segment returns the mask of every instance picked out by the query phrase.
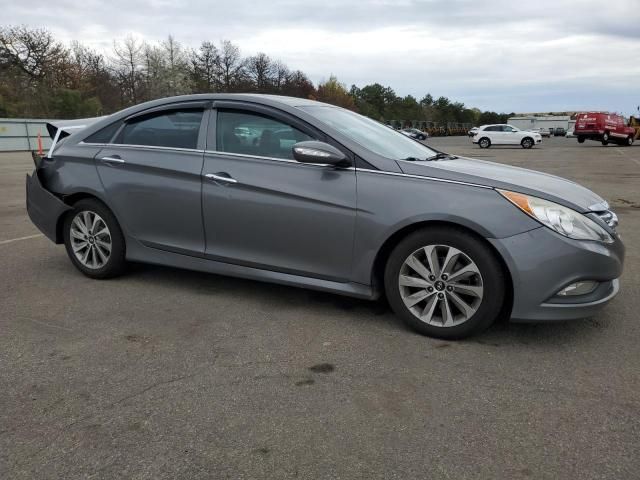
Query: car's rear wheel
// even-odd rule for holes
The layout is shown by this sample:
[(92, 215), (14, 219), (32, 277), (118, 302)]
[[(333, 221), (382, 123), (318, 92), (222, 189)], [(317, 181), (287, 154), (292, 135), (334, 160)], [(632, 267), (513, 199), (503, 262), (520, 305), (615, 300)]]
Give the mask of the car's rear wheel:
[(480, 148), (488, 148), (491, 146), (491, 142), (489, 138), (485, 137), (482, 137), (478, 142), (478, 146), (479, 144)]
[(385, 269), (385, 290), (389, 301), (396, 314), (401, 317), (408, 326), (422, 334), (439, 338), (456, 339), (479, 333), (491, 325), (500, 314), (505, 296), (505, 279), (501, 266), (490, 248), (473, 235), (457, 228), (438, 227), (420, 230), (406, 237), (392, 251)]
[(67, 214), (64, 223), (64, 236), (65, 246), (69, 257), (74, 265), (83, 273), (92, 278), (101, 279), (114, 277), (122, 273), (126, 268), (125, 251), (125, 241), (120, 227), (114, 215), (105, 205), (95, 199), (83, 199), (73, 205), (73, 210)]
[(521, 146), (526, 149), (531, 149), (534, 143), (532, 139), (528, 137), (525, 137), (521, 142)]
[(578, 143), (583, 143), (585, 142), (585, 138), (582, 136), (578, 136), (577, 141), (578, 139)]

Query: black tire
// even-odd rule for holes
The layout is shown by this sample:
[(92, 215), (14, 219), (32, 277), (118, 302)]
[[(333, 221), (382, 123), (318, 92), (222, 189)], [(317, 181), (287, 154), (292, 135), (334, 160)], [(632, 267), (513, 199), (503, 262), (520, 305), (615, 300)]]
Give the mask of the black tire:
[(603, 146), (604, 146), (608, 145), (610, 137), (608, 132), (604, 132), (604, 133), (602, 136), (601, 142)]
[[(445, 339), (459, 339), (480, 333), (490, 326), (500, 315), (505, 300), (506, 282), (503, 270), (493, 251), (483, 241), (467, 231), (452, 227), (435, 227), (419, 230), (409, 235), (399, 242), (391, 253), (386, 265), (384, 279), (386, 296), (394, 312), (412, 329), (424, 335)], [(464, 322), (450, 327), (431, 325), (422, 321), (405, 306), (398, 281), (401, 270), (406, 259), (419, 249), (429, 245), (446, 245), (460, 250), (474, 262), (480, 271), (484, 293), (482, 299), (474, 314)]]
[(581, 136), (578, 136), (578, 143), (583, 143), (585, 142), (585, 138)]
[(491, 142), (489, 138), (485, 137), (483, 137), (478, 141), (478, 146), (479, 144), (480, 148), (488, 148), (491, 146)]
[(623, 144), (625, 146), (632, 146), (634, 141), (633, 137), (632, 136), (628, 136), (625, 140)]
[[(83, 199), (73, 204), (73, 210), (66, 215), (63, 226), (64, 241), (67, 253), (71, 261), (82, 273), (91, 278), (98, 279), (105, 279), (115, 277), (122, 274), (126, 269), (127, 262), (125, 258), (126, 246), (123, 234), (118, 222), (112, 212), (101, 202), (95, 199)], [(99, 215), (108, 228), (111, 242), (111, 251), (104, 265), (99, 268), (90, 268), (84, 265), (76, 256), (73, 250), (71, 238), (71, 229), (72, 223), (76, 216), (82, 212), (92, 212)]]
[(522, 148), (527, 149), (531, 149), (534, 144), (534, 140), (529, 137), (524, 137), (526, 138), (522, 139), (521, 144)]

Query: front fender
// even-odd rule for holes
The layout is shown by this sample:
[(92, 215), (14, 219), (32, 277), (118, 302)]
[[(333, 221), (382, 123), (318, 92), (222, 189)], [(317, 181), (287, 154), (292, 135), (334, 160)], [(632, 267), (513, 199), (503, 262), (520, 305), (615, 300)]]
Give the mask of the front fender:
[(352, 281), (369, 285), (371, 281), (374, 263), (379, 252), (395, 234), (410, 226), (426, 222), (446, 222), (464, 227), (485, 238), (505, 238), (537, 228), (541, 225), (524, 214), (493, 189), (466, 184), (418, 178), (411, 176), (379, 174), (367, 171), (358, 171), (358, 204), (352, 274)]

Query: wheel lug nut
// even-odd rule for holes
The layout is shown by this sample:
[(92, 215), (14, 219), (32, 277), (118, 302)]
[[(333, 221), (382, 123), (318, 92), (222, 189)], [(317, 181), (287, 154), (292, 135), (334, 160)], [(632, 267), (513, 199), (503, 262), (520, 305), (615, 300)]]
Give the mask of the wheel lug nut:
[(429, 278), (432, 282), (433, 281), (435, 280), (435, 276), (434, 275), (430, 275)]
[(427, 288), (428, 292), (432, 292), (433, 291), (433, 287), (429, 287)]
[(444, 294), (443, 293), (439, 293), (438, 296), (439, 300), (440, 299), (444, 298)]
[(453, 291), (453, 287), (451, 286), (447, 286), (447, 291)]
[(449, 277), (445, 274), (442, 275), (442, 280), (447, 280), (448, 278)]

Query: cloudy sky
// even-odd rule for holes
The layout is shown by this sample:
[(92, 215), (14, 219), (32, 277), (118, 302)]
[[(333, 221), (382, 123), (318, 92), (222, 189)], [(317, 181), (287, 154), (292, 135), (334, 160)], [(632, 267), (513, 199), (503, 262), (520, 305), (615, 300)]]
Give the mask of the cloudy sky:
[(239, 45), (244, 56), (262, 51), (287, 63), (291, 68), (304, 70), (316, 83), (334, 73), (347, 86), (377, 82), (391, 86), (400, 95), (412, 94), (420, 99), (427, 91), (436, 97), (442, 95), (482, 109), (523, 112), (598, 109), (632, 114), (640, 103), (640, 0), (508, 0), (323, 0), (317, 1), (271, 0), (265, 1), (141, 0), (32, 0), (28, 1), (0, 0), (1, 24), (24, 24), (47, 27), (63, 41), (78, 40), (106, 53), (110, 51), (114, 41), (130, 34), (151, 41), (160, 41), (170, 33), (185, 46), (196, 46), (203, 40), (228, 39)]

